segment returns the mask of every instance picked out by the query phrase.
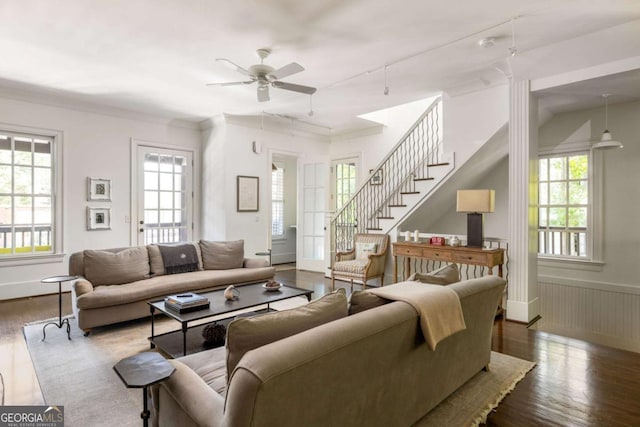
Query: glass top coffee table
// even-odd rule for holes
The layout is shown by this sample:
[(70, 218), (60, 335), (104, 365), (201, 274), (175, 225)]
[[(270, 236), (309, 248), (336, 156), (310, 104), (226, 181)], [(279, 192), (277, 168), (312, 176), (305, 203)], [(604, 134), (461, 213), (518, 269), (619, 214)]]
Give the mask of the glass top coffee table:
[[(309, 302), (314, 291), (285, 285), (276, 290), (267, 290), (263, 287), (263, 283), (237, 286), (240, 295), (234, 300), (226, 300), (223, 295), (224, 289), (198, 294), (208, 298), (210, 302), (210, 307), (186, 313), (179, 313), (166, 307), (164, 299), (148, 302), (151, 314), (151, 335), (149, 339), (151, 348), (157, 347), (172, 357), (177, 357), (198, 352), (207, 349), (203, 344), (204, 340), (201, 336), (201, 332), (205, 325), (189, 326), (190, 323), (217, 316), (223, 316), (215, 321), (225, 323), (222, 319), (227, 319), (227, 323), (236, 316), (232, 313), (237, 311), (266, 305), (265, 311), (271, 311), (270, 304), (274, 302), (296, 297), (305, 296)], [(157, 311), (181, 323), (181, 329), (155, 336), (154, 317)], [(225, 313), (230, 316), (224, 317)]]

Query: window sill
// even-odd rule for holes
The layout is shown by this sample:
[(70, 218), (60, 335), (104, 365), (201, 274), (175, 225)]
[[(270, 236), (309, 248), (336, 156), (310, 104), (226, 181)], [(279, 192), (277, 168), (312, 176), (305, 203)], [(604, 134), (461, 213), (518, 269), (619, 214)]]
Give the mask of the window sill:
[(28, 254), (24, 255), (5, 256), (0, 257), (0, 267), (12, 267), (17, 266), (41, 264), (54, 263), (60, 263), (64, 260), (65, 254)]
[(580, 259), (562, 258), (538, 256), (538, 267), (570, 269), (588, 271), (601, 272), (605, 264), (604, 261), (584, 259)]

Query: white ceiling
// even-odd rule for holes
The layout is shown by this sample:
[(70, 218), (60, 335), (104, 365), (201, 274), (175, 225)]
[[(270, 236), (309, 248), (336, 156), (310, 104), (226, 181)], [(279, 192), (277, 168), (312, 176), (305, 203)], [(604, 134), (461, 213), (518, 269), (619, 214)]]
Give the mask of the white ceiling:
[[(198, 121), (223, 113), (250, 115), (262, 112), (291, 116), (338, 132), (366, 125), (356, 115), (427, 97), (442, 90), (454, 94), (506, 82), (504, 72), (529, 79), (640, 55), (640, 2), (631, 0), (493, 0), (458, 2), (435, 0), (336, 0), (314, 1), (290, 0), (82, 0), (22, 0), (0, 2), (0, 95), (30, 94), (41, 99), (89, 103), (132, 110), (168, 118)], [(207, 87), (205, 83), (243, 80), (242, 76), (214, 60), (225, 57), (245, 68), (259, 62), (254, 50), (265, 47), (274, 50), (265, 63), (278, 68), (295, 60), (307, 70), (282, 80), (319, 88), (313, 99), (314, 116), (308, 116), (311, 101), (308, 96), (271, 88), (271, 102), (257, 103), (255, 85), (228, 87)], [(566, 108), (571, 102), (604, 93), (591, 82), (541, 94), (555, 108)], [(625, 82), (612, 83), (608, 93), (640, 98), (637, 73)], [(511, 19), (515, 17), (517, 56), (511, 59), (506, 52), (511, 43)], [(478, 48), (477, 41), (489, 35), (498, 38), (493, 48)], [(383, 95), (385, 64), (390, 95)], [(635, 92), (627, 86), (635, 83)]]

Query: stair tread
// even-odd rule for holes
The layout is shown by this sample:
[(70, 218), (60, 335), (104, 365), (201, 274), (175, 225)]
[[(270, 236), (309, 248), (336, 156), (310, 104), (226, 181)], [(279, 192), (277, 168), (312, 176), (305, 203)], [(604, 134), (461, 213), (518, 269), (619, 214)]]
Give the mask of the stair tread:
[(380, 216), (375, 218), (379, 219), (394, 219), (394, 217), (388, 216)]
[(450, 164), (447, 162), (442, 162), (444, 163), (440, 163), (428, 164), (427, 167), (431, 167), (446, 166)]
[(388, 207), (404, 207), (408, 206), (405, 204), (401, 204), (403, 205), (388, 205)]
[(420, 194), (420, 192), (416, 191), (412, 191), (414, 192), (401, 192), (399, 193), (403, 195), (414, 194)]
[(425, 178), (415, 178), (412, 180), (417, 181), (421, 181), (434, 180), (434, 178), (432, 177), (429, 177)]
[(366, 230), (381, 231), (382, 231), (382, 228), (366, 228)]

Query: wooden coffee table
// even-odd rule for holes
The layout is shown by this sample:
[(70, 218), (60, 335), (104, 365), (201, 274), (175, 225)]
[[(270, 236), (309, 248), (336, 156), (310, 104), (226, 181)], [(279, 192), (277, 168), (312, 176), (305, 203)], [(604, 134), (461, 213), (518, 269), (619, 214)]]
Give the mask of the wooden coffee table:
[[(151, 314), (151, 335), (149, 339), (151, 348), (157, 347), (173, 358), (198, 352), (207, 349), (203, 344), (204, 340), (201, 335), (202, 329), (207, 325), (201, 324), (192, 327), (188, 324), (204, 319), (229, 314), (229, 316), (216, 320), (216, 322), (227, 323), (236, 316), (231, 313), (241, 310), (266, 305), (265, 312), (271, 310), (270, 303), (296, 297), (304, 296), (310, 301), (313, 291), (289, 286), (282, 286), (278, 291), (267, 291), (261, 283), (235, 287), (241, 294), (234, 300), (226, 300), (223, 295), (224, 289), (205, 293), (198, 293), (209, 299), (211, 305), (207, 308), (187, 313), (178, 313), (165, 307), (164, 299), (148, 302)], [(181, 323), (181, 329), (155, 336), (154, 321), (154, 315), (159, 312)]]

